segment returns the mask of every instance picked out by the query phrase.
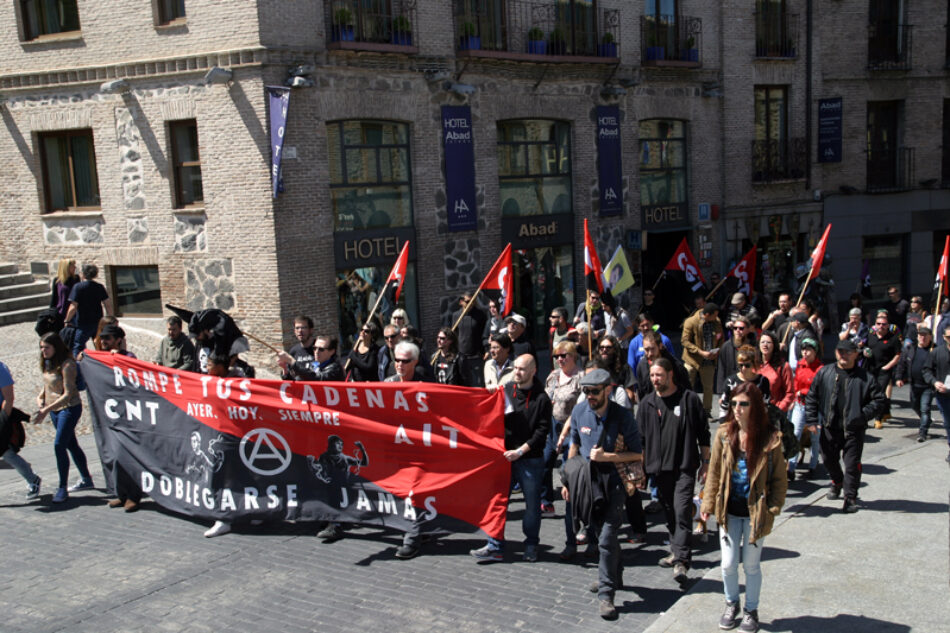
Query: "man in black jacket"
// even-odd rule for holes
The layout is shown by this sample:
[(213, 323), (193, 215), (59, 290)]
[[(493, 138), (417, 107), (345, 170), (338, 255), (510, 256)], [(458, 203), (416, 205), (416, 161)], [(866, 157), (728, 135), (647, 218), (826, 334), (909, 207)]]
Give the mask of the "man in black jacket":
[(920, 419), (917, 442), (922, 442), (926, 441), (931, 419), (931, 407), (935, 389), (925, 380), (924, 369), (931, 356), (930, 352), (933, 342), (932, 331), (924, 325), (917, 325), (916, 330), (917, 345), (903, 350), (895, 372), (896, 383), (899, 388), (908, 383), (911, 388), (911, 406)]
[(671, 355), (662, 344), (662, 339), (658, 332), (650, 330), (643, 335), (642, 346), (644, 353), (636, 368), (635, 376), (637, 401), (641, 401), (645, 396), (654, 390), (650, 377), (650, 369), (654, 361), (661, 357), (667, 359), (673, 366), (673, 378), (676, 385), (682, 389), (688, 389), (691, 385), (688, 372), (680, 361)]
[[(947, 379), (950, 375), (950, 323), (944, 325), (941, 332), (944, 343), (938, 345), (931, 352), (930, 357), (923, 371), (925, 380), (934, 390), (935, 399), (943, 418), (944, 428), (947, 432), (948, 444), (950, 444), (950, 380)], [(950, 463), (950, 453), (946, 460)]]
[[(551, 428), (552, 404), (541, 382), (536, 376), (537, 367), (534, 359), (529, 353), (517, 357), (513, 365), (513, 381), (504, 386), (507, 412), (504, 417), (505, 437), (505, 459), (511, 462), (512, 476), (522, 487), (525, 505), (522, 527), (525, 538), (524, 560), (531, 563), (537, 560), (541, 519), (541, 488), (544, 469), (543, 449)], [(469, 553), (480, 562), (502, 561), (503, 557), (504, 542), (490, 537), (486, 545)]]
[(451, 315), (452, 325), (458, 323), (456, 331), (458, 338), (458, 351), (463, 374), (463, 385), (480, 387), (484, 385), (483, 367), (484, 361), (484, 350), (482, 336), (487, 319), (486, 315), (475, 303), (459, 321), (459, 317), (472, 300), (472, 293), (465, 292), (459, 299), (460, 309)]
[[(858, 511), (857, 499), (861, 475), (861, 458), (868, 421), (880, 415), (886, 405), (886, 397), (876, 381), (862, 368), (856, 365), (858, 351), (856, 345), (849, 339), (837, 342), (836, 351), (836, 363), (823, 366), (815, 376), (805, 400), (807, 424), (816, 424), (821, 426), (820, 443), (822, 457), (831, 478), (831, 488), (826, 497), (831, 500), (839, 499), (843, 485), (844, 496), (843, 511), (849, 513)], [(839, 461), (843, 457), (844, 471)]]
[(710, 454), (710, 433), (708, 425), (708, 415), (699, 396), (691, 390), (678, 387), (675, 382), (673, 365), (668, 359), (658, 358), (651, 366), (649, 375), (655, 391), (641, 400), (637, 413), (637, 421), (643, 437), (646, 472), (655, 476), (659, 502), (664, 509), (670, 538), (671, 554), (660, 561), (660, 566), (673, 568), (674, 580), (685, 583), (691, 560), (690, 534), (692, 518), (694, 513), (693, 496), (697, 473), (700, 480), (705, 476)]
[(739, 348), (745, 345), (756, 346), (755, 332), (749, 319), (743, 316), (734, 318), (730, 327), (733, 336), (721, 346), (717, 360), (716, 385), (716, 393), (722, 394), (726, 378), (736, 373), (738, 368), (736, 357)]

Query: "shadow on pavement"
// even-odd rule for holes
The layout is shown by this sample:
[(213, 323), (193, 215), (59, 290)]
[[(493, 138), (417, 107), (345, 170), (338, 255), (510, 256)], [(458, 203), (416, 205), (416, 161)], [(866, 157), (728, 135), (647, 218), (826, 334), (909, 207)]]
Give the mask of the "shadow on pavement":
[(69, 496), (65, 502), (54, 504), (52, 502), (52, 493), (41, 495), (39, 501), (43, 504), (36, 507), (35, 510), (39, 512), (48, 513), (64, 511), (81, 506), (105, 506), (109, 499), (101, 496)]
[(869, 510), (888, 512), (921, 513), (947, 513), (949, 506), (945, 503), (932, 503), (901, 499), (890, 500), (882, 499), (880, 500), (866, 501), (862, 502), (862, 506)]
[(867, 617), (847, 614), (841, 614), (828, 618), (812, 616), (806, 616), (795, 618), (782, 618), (762, 626), (763, 630), (775, 633), (784, 632), (797, 632), (811, 631), (825, 633), (845, 633), (862, 632), (887, 633), (908, 633), (912, 630), (910, 626)]
[(892, 473), (896, 470), (878, 463), (876, 464), (862, 464), (862, 474), (878, 475), (882, 475)]
[(639, 601), (624, 600), (622, 605), (618, 605), (618, 611), (622, 613), (653, 613), (665, 611), (681, 598), (686, 591), (693, 590), (704, 593), (718, 593), (722, 591), (721, 582), (704, 579), (686, 581), (682, 587), (676, 588), (659, 588), (625, 585), (624, 589), (636, 593), (640, 599)]
[(802, 555), (796, 551), (766, 546), (762, 552), (761, 558), (763, 561), (783, 559), (799, 558)]

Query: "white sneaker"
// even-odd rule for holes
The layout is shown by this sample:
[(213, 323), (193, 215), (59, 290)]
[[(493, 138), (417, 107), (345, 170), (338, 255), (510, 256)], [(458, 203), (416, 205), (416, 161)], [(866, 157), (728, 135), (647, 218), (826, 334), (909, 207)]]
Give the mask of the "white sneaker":
[(216, 521), (213, 526), (204, 532), (204, 536), (208, 538), (216, 537), (227, 533), (231, 531), (231, 523), (222, 521)]

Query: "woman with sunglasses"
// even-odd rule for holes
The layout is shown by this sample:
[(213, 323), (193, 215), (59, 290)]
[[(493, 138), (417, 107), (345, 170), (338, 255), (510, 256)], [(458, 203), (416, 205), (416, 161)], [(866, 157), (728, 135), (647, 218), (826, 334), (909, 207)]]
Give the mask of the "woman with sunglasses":
[(577, 349), (574, 343), (569, 341), (562, 341), (555, 346), (553, 356), (556, 368), (551, 371), (545, 382), (545, 390), (552, 403), (552, 422), (550, 434), (544, 450), (545, 470), (542, 482), (542, 515), (548, 517), (554, 516), (553, 471), (557, 457), (557, 442), (565, 423), (569, 418), (581, 392), (580, 380), (583, 374), (579, 365)]
[(929, 313), (927, 311), (921, 296), (914, 295), (911, 299), (909, 305), (909, 309), (906, 315), (906, 322), (903, 333), (903, 348), (912, 350), (917, 344), (917, 326), (923, 324)]
[(373, 381), (378, 380), (379, 347), (376, 342), (379, 330), (375, 322), (369, 321), (362, 325), (359, 338), (349, 354), (346, 362), (348, 373), (347, 379), (351, 381)]
[(37, 397), (38, 410), (33, 419), (38, 422), (49, 415), (56, 429), (54, 448), (59, 476), (58, 487), (52, 498), (53, 503), (61, 503), (68, 499), (67, 486), (70, 454), (82, 478), (72, 489), (79, 490), (93, 488), (92, 477), (88, 469), (86, 457), (75, 436), (75, 429), (82, 412), (82, 404), (76, 384), (77, 366), (72, 354), (57, 333), (49, 333), (40, 338), (40, 365), (44, 385)]
[(485, 350), (484, 359), (487, 361), (490, 357), (489, 349), (492, 337), (505, 332), (506, 325), (504, 318), (500, 313), (499, 308), (498, 301), (494, 299), (490, 299), (488, 303), (489, 317), (485, 324), (482, 335), (483, 345)]
[(464, 384), (458, 349), (458, 339), (456, 333), (449, 327), (442, 327), (438, 332), (436, 340), (438, 350), (434, 358), (432, 366), (436, 382), (443, 384), (458, 385)]
[(759, 373), (769, 380), (770, 388), (770, 401), (784, 413), (788, 412), (794, 402), (793, 381), (792, 372), (780, 348), (780, 340), (774, 332), (764, 330), (760, 335), (759, 342), (760, 362)]
[(775, 517), (781, 511), (787, 490), (786, 467), (780, 434), (771, 425), (762, 391), (751, 382), (747, 381), (735, 387), (728, 402), (729, 411), (711, 443), (711, 458), (706, 477), (700, 514), (703, 521), (715, 515), (720, 529), (721, 564), (726, 604), (718, 626), (723, 630), (730, 630), (736, 627), (740, 612), (738, 567), (740, 552), (745, 573), (746, 601), (738, 629), (744, 633), (754, 633), (759, 630), (758, 606), (762, 580), (760, 562), (764, 538), (770, 533)]
[(720, 404), (724, 415), (729, 413), (731, 393), (740, 385), (744, 383), (752, 383), (758, 388), (767, 403), (771, 398), (771, 388), (770, 381), (759, 372), (759, 366), (755, 348), (750, 345), (744, 345), (737, 350), (736, 357), (737, 372), (725, 378)]

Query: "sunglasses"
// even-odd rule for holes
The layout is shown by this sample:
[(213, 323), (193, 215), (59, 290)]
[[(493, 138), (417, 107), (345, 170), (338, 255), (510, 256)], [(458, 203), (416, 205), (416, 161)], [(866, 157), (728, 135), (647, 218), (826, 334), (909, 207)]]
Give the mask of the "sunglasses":
[(731, 329), (738, 331), (743, 331), (747, 328), (744, 326), (735, 326)]
[(395, 360), (394, 358), (394, 363), (409, 363), (413, 361), (413, 359), (406, 359), (396, 358)]
[(315, 347), (315, 350), (319, 352), (323, 352), (328, 351), (331, 349), (327, 347)]
[(395, 320), (405, 320), (405, 317), (401, 316), (396, 316), (392, 318)]
[(564, 359), (569, 355), (565, 353), (560, 353), (562, 354), (553, 354), (552, 357), (556, 360)]
[(390, 340), (398, 338), (400, 336), (397, 334), (391, 334), (393, 335), (388, 335), (384, 337), (386, 340)]
[(582, 391), (584, 395), (592, 395), (596, 396), (600, 395), (603, 391), (603, 387), (582, 387)]
[(600, 345), (599, 348), (601, 350), (610, 350), (614, 349), (614, 346), (612, 345)]
[(360, 331), (363, 333), (371, 333), (371, 330), (369, 329), (365, 329), (365, 328)]
[(742, 369), (748, 368), (752, 368), (754, 364), (750, 363), (738, 363), (738, 367)]
[(438, 335), (440, 336), (437, 336), (437, 340), (446, 340), (446, 337), (442, 335)]
[(751, 406), (751, 401), (740, 401), (732, 400), (730, 403), (733, 408), (746, 408)]

